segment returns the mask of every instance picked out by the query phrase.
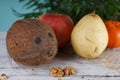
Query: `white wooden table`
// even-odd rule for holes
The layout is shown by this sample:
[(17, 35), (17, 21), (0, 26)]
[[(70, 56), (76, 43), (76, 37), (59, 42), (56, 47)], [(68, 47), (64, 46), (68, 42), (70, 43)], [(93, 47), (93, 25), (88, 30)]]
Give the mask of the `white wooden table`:
[[(81, 58), (73, 54), (73, 52), (65, 50), (67, 52), (62, 52), (60, 55), (60, 53), (48, 64), (34, 68), (34, 70), (32, 70), (32, 68), (20, 65), (19, 65), (12, 60), (9, 56), (7, 52), (6, 45), (6, 32), (0, 32), (0, 74), (4, 73), (8, 76), (8, 80), (58, 80), (58, 78), (57, 77), (53, 77), (49, 75), (49, 69), (52, 67), (56, 67), (58, 66), (64, 68), (66, 66), (72, 66), (77, 70), (77, 74), (72, 76), (62, 77), (62, 80), (120, 80), (120, 57), (120, 48), (111, 50), (109, 49), (105, 50), (103, 54), (99, 57), (96, 59), (92, 59), (90, 60)], [(107, 62), (106, 59), (110, 61), (110, 63)], [(112, 67), (114, 68), (109, 68)], [(117, 65), (114, 65), (115, 64)]]

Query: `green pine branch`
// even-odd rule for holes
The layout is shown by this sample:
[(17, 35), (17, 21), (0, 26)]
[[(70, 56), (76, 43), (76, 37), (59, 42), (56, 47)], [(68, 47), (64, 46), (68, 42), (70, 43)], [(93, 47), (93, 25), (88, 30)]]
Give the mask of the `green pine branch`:
[(20, 3), (24, 3), (26, 4), (22, 7), (25, 7), (27, 9), (31, 9), (32, 7), (33, 11), (29, 13), (21, 13), (17, 11), (14, 8), (13, 10), (14, 14), (19, 17), (30, 18), (36, 18), (40, 16), (42, 14), (47, 12), (48, 13), (63, 13), (68, 15), (73, 19), (75, 23), (82, 17), (87, 14), (93, 12), (95, 10), (97, 14), (101, 16), (103, 20), (107, 20), (112, 19), (119, 20), (120, 14), (120, 0), (28, 0), (28, 2), (27, 2), (24, 0), (19, 0)]

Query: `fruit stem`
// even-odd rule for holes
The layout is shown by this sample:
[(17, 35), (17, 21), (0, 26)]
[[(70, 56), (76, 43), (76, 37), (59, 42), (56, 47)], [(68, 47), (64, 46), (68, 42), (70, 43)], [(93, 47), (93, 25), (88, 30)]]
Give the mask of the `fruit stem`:
[(93, 13), (94, 15), (96, 11), (94, 9)]
[(97, 11), (94, 10), (91, 15), (94, 16), (95, 16), (95, 12)]

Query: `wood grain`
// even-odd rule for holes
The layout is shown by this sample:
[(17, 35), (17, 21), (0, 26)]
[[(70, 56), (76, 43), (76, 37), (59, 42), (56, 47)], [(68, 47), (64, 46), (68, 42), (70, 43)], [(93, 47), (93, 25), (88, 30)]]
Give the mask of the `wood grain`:
[[(77, 74), (72, 76), (62, 77), (62, 80), (120, 80), (120, 67), (119, 69), (120, 63), (119, 65), (120, 59), (119, 60), (120, 55), (120, 50), (119, 48), (115, 49), (106, 49), (101, 56), (95, 59), (84, 59), (75, 55), (75, 54), (71, 47), (66, 48), (59, 52), (59, 54), (48, 64), (35, 67), (30, 67), (21, 65), (18, 63), (14, 62), (9, 56), (7, 52), (6, 45), (6, 32), (0, 32), (0, 74), (4, 73), (8, 75), (8, 80), (58, 80), (58, 78), (56, 77), (51, 77), (49, 74), (49, 69), (54, 66), (59, 66), (63, 68), (66, 66), (72, 66), (77, 70)], [(118, 65), (118, 67), (117, 69), (108, 67), (106, 64), (105, 58), (106, 59), (111, 63), (109, 64), (115, 65), (113, 64)]]

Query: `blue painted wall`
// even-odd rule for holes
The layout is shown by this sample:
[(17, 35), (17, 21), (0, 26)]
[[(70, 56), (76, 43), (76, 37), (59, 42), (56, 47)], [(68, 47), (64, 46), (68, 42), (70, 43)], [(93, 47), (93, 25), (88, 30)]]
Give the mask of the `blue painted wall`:
[(30, 12), (33, 10), (27, 10), (23, 7), (24, 3), (19, 3), (19, 0), (0, 0), (0, 32), (4, 32), (8, 31), (11, 26), (16, 20), (21, 19), (22, 19), (22, 18), (15, 16), (12, 11), (12, 8), (18, 11), (19, 12), (23, 13)]

